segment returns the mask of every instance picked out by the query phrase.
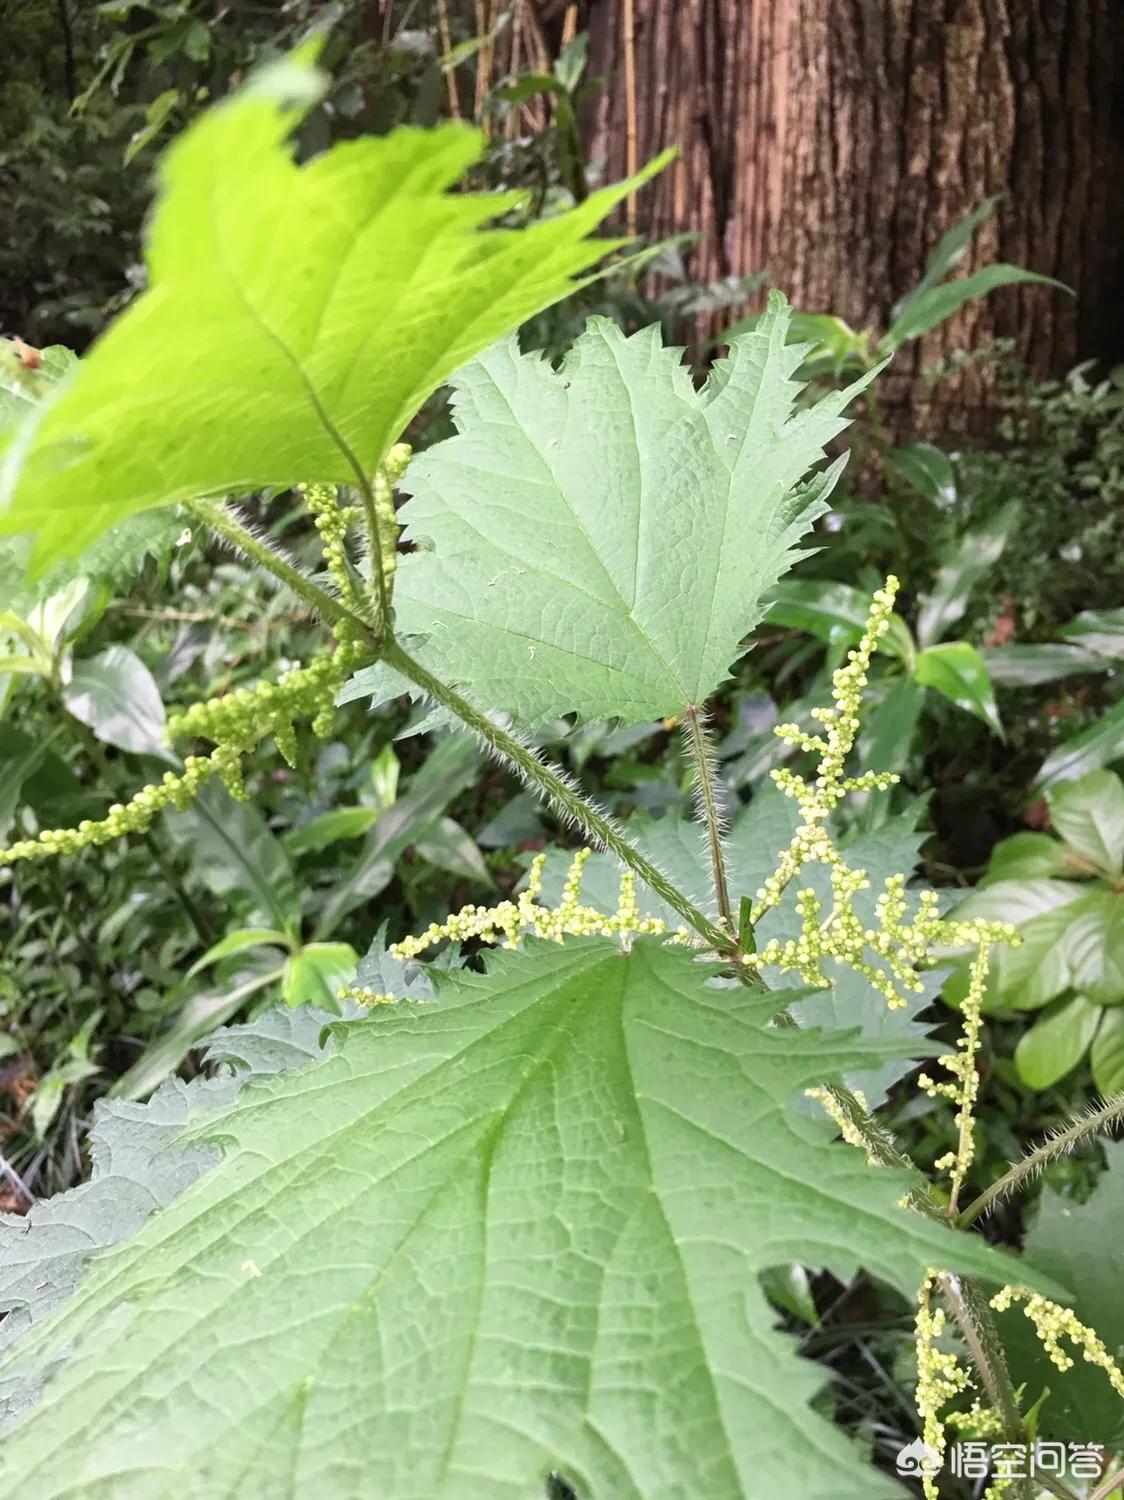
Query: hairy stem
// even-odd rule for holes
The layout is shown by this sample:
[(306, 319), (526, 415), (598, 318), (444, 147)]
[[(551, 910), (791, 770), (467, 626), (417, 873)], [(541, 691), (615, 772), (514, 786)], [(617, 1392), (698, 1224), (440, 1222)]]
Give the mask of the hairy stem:
[(1073, 1122), (1058, 1134), (1040, 1145), (1012, 1167), (962, 1211), (955, 1220), (959, 1228), (967, 1228), (999, 1199), (1019, 1186), (1022, 1181), (1031, 1176), (1048, 1161), (1069, 1151), (1083, 1138), (1109, 1126), (1124, 1116), (1124, 1095), (1111, 1099), (1089, 1114)]
[(393, 624), (389, 588), (384, 563), (382, 541), (373, 488), (367, 475), (356, 465), (357, 484), (360, 492), (368, 536), (371, 573), (376, 587), (376, 599), (379, 633), (389, 637)]
[(437, 678), (392, 640), (385, 648), (383, 659), (463, 722), (490, 749), (565, 816), (573, 820), (594, 839), (611, 851), (720, 953), (730, 953), (731, 935), (721, 930), (680, 893), (671, 882), (634, 847), (616, 826), (565, 779), (563, 774), (542, 760), (536, 752), (502, 729), (447, 684)]
[(986, 1299), (972, 1283), (951, 1273), (943, 1272), (937, 1278), (937, 1283), (960, 1328), (985, 1387), (991, 1404), (1002, 1420), (1005, 1434), (1009, 1440), (1016, 1440), (1024, 1430), (1015, 1393)]
[(323, 618), (332, 623), (349, 622), (370, 630), (369, 622), (356, 615), (339, 600), (311, 580), (277, 550), (255, 535), (228, 506), (204, 501), (190, 501), (187, 509), (231, 547), (243, 553), (276, 577)]
[(706, 832), (715, 899), (721, 922), (730, 934), (735, 931), (728, 889), (722, 840), (722, 815), (715, 780), (713, 759), (707, 731), (699, 710), (694, 704), (688, 704), (685, 712), (687, 739), (694, 767), (699, 809)]

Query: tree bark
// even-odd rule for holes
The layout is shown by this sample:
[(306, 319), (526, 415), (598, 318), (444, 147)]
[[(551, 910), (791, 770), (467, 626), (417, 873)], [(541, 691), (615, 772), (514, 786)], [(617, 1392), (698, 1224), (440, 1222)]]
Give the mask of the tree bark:
[[(639, 199), (639, 224), (650, 235), (699, 232), (692, 270), (701, 281), (761, 269), (804, 311), (837, 313), (855, 328), (884, 328), (894, 303), (915, 283), (938, 236), (988, 196), (1002, 195), (997, 214), (982, 228), (957, 274), (1000, 259), (1053, 276), (1075, 288), (1076, 298), (1033, 285), (1004, 289), (969, 307), (897, 358), (881, 387), (901, 426), (970, 431), (991, 403), (989, 378), (972, 366), (931, 390), (920, 371), (948, 355), (1007, 338), (1037, 378), (1060, 374), (1080, 357), (1119, 357), (1124, 343), (1124, 267), (1117, 205), (1124, 176), (1124, 18), (1117, 0), (633, 0), (637, 97), (635, 129), (641, 161), (677, 142), (680, 160)], [(623, 0), (593, 0), (584, 17), (591, 33), (591, 74), (609, 77), (592, 119), (592, 155), (604, 159), (607, 178), (622, 175), (629, 123), (623, 84)]]

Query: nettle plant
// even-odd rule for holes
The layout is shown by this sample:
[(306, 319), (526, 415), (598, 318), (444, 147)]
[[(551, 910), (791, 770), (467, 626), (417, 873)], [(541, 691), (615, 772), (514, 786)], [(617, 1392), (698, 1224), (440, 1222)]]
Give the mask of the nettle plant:
[[(345, 1018), (285, 1007), (220, 1034), (215, 1076), (165, 1084), (149, 1103), (100, 1106), (90, 1182), (6, 1224), (0, 1380), (9, 1426), (0, 1465), (39, 1496), (527, 1497), (568, 1492), (601, 1500), (825, 1494), (848, 1500), (900, 1492), (812, 1407), (821, 1381), (779, 1330), (759, 1276), (791, 1262), (877, 1277), (918, 1300), (919, 1428), (938, 1459), (952, 1410), (958, 1429), (1027, 1440), (1041, 1393), (1012, 1383), (995, 1316), (1017, 1301), (1060, 1366), (1077, 1354), (1118, 1393), (1124, 1384), (1111, 1352), (1070, 1308), (1064, 1279), (964, 1232), (987, 1204), (961, 1204), (970, 1170), (981, 1007), (991, 947), (1012, 935), (993, 921), (948, 922), (932, 892), (907, 893), (911, 832), (894, 825), (841, 853), (830, 832), (839, 799), (892, 778), (851, 768), (862, 691), (897, 588), (881, 589), (813, 732), (779, 730), (810, 771), (788, 770), (727, 829), (703, 712), (829, 494), (843, 462), (816, 469), (860, 383), (798, 410), (800, 347), (786, 344), (789, 309), (779, 296), (697, 390), (676, 349), (594, 320), (558, 368), (499, 339), (589, 275), (609, 246), (586, 236), (636, 181), (519, 232), (489, 228), (510, 200), (448, 192), (482, 143), (459, 125), (351, 142), (297, 167), (285, 142), (319, 80), (295, 61), (275, 70), (195, 125), (168, 154), (149, 238), (150, 285), (73, 376), (17, 426), (4, 448), (5, 530), (34, 532), (41, 569), (139, 510), (178, 502), (321, 616), (333, 639), (322, 655), (279, 679), (172, 716), (169, 737), (206, 744), (104, 819), (15, 841), (3, 861), (51, 857), (142, 830), (216, 776), (239, 794), (242, 756), (268, 736), (291, 757), (298, 722), (328, 730), (337, 698), (404, 690), (429, 700), (440, 725), (473, 735), (600, 851), (537, 860), (516, 900), (464, 911), (362, 961)], [(679, 718), (697, 779), (699, 823), (620, 828), (534, 748), (535, 727), (566, 713), (578, 720)], [(930, 1047), (912, 1017), (933, 991), (922, 973), (934, 947), (973, 947), (961, 1040), (920, 1088), (954, 1098), (961, 1137), (932, 1182), (911, 1166), (869, 1106)], [(216, 496), (300, 484), (323, 543), (323, 572), (308, 577)], [(406, 464), (402, 435), (424, 399), (451, 377), (457, 434)], [(485, 956), (423, 965), (423, 951), (470, 938)], [(1070, 1127), (1073, 1139), (1111, 1124), (1120, 1104)], [(1065, 1143), (1048, 1143), (1011, 1173), (1012, 1183)]]

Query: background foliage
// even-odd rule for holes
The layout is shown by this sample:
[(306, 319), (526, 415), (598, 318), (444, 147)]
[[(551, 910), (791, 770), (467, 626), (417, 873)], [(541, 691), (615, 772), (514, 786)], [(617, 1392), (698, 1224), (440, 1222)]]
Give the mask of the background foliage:
[[(891, 569), (905, 580), (904, 621), (879, 657), (862, 761), (902, 773), (894, 798), (858, 800), (847, 836), (873, 840), (895, 813), (920, 830), (906, 857), (954, 903), (1020, 924), (1028, 942), (990, 987), (978, 1175), (983, 1185), (1033, 1136), (1124, 1080), (1124, 905), (1120, 845), (1124, 630), (1124, 382), (1116, 369), (1086, 368), (1034, 385), (1002, 347), (961, 351), (1000, 382), (1006, 412), (986, 441), (970, 449), (894, 440), (871, 392), (858, 414), (853, 462), (816, 521), (816, 548), (779, 587), (713, 706), (720, 774), (733, 810), (770, 811), (762, 781), (786, 750), (770, 731), (826, 699), (830, 674), (860, 630), (869, 593)], [(573, 837), (469, 742), (447, 734), (391, 680), (356, 689), (326, 744), (307, 737), (294, 770), (252, 755), (245, 804), (214, 787), (188, 812), (167, 814), (147, 837), (0, 873), (0, 1126), (5, 1207), (17, 1211), (88, 1174), (87, 1126), (95, 1098), (144, 1098), (168, 1073), (197, 1074), (210, 1033), (282, 1001), (339, 1012), (338, 993), (379, 930), (400, 937), (463, 904), (516, 890), (535, 851)], [(281, 55), (316, 21), (334, 21), (326, 56), (333, 84), (301, 129), (300, 156), (404, 122), (431, 125), (450, 111), (453, 78), (461, 114), (479, 114), (490, 132), (471, 184), (524, 193), (501, 203), (506, 223), (552, 222), (599, 186), (600, 164), (584, 157), (580, 112), (590, 90), (580, 35), (541, 70), (489, 77), (485, 44), (456, 6), (445, 37), (436, 7), (390, 8), (375, 27), (370, 6), (154, 4), (72, 6), (65, 39), (55, 5), (8, 5), (0, 16), (12, 79), (0, 105), (0, 325), (34, 345), (83, 349), (145, 284), (138, 250), (156, 156), (173, 134), (256, 65)], [(240, 558), (215, 546), (186, 513), (139, 513), (83, 554), (28, 583), (24, 540), (0, 542), (0, 838), (99, 816), (164, 767), (164, 709), (222, 693), (305, 660), (319, 635), (308, 615)], [(883, 1459), (913, 1435), (906, 1305), (882, 1285), (795, 1266), (769, 1284), (775, 1307), (829, 1373), (831, 1413)], [(630, 333), (654, 321), (691, 348), (700, 379), (713, 362), (696, 320), (739, 304), (765, 274), (718, 286), (692, 283), (689, 244), (647, 245), (523, 329), (522, 345), (557, 357), (593, 311)], [(690, 780), (677, 730), (654, 697), (628, 723), (544, 718), (535, 733), (615, 813), (667, 829), (691, 812)], [(851, 330), (828, 309), (804, 309), (793, 322), (813, 400), (828, 401), (983, 283), (966, 288), (955, 267), (975, 221), (936, 244), (928, 273), (888, 330)], [(1043, 1206), (1004, 1205), (990, 1223), (994, 1238), (1047, 1246), (1060, 1201), (1104, 1214), (1105, 1152), (1093, 1143), (1046, 1168)], [(951, 1107), (908, 1097), (889, 1082), (889, 1118), (923, 1164), (942, 1156), (956, 1136)], [(280, 476), (255, 509), (256, 523), (312, 567), (318, 541)], [(442, 394), (422, 403), (409, 436), (422, 449), (449, 430)], [(963, 983), (955, 966), (925, 1022), (951, 1037)], [(15, 348), (4, 349), (0, 386), (15, 401), (27, 377)]]

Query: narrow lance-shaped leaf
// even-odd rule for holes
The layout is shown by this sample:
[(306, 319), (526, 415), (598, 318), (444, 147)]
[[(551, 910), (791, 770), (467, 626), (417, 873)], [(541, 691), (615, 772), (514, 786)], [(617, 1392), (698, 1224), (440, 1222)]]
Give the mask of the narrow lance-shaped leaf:
[(519, 231), (484, 227), (520, 202), (518, 194), (453, 194), (449, 191), (484, 148), (481, 132), (452, 123), (430, 131), (409, 128), (344, 143), (298, 166), (286, 139), (320, 89), (319, 74), (292, 60), (264, 71), (237, 96), (201, 117), (170, 150), (163, 162), (160, 193), (147, 247), (149, 287), (96, 345), (67, 389), (9, 447), (0, 502), (0, 531), (37, 531), (39, 565), (80, 548), (123, 516), (150, 506), (203, 494), (312, 480), (355, 482), (357, 469), (369, 473), (427, 396), (461, 364), (508, 330), (566, 294), (614, 243), (585, 239), (633, 183), (602, 190), (571, 211)]
[(987, 524), (976, 527), (959, 538), (950, 555), (943, 560), (931, 592), (923, 597), (918, 613), (917, 636), (919, 644), (924, 647), (934, 644), (965, 614), (971, 595), (1001, 555), (1022, 514), (1021, 506), (1014, 501), (1001, 509)]
[(790, 309), (777, 293), (753, 332), (738, 337), (698, 392), (677, 350), (662, 347), (657, 327), (627, 338), (607, 319), (593, 319), (556, 372), (540, 355), (520, 355), (514, 341), (496, 347), (455, 378), (456, 436), (426, 451), (410, 467), (404, 488), (415, 496), (402, 511), (409, 538), (428, 547), (404, 559), (397, 578), (396, 605), (401, 629), (427, 638), (418, 651), (430, 668), (469, 686), (483, 703), (531, 724), (574, 710), (580, 717), (645, 722), (706, 700), (727, 674), (743, 638), (762, 618), (766, 593), (787, 567), (840, 472), (840, 463), (800, 484), (845, 423), (840, 412), (868, 379), (797, 412), (802, 345), (785, 346)]
[(986, 266), (966, 277), (934, 286), (916, 296), (902, 312), (880, 342), (879, 353), (893, 353), (905, 343), (920, 337), (949, 318), (967, 303), (1003, 286), (1022, 283), (1041, 284), (1072, 294), (1071, 288), (1053, 278), (1008, 264), (999, 263)]
[(846, 1278), (860, 1265), (909, 1294), (931, 1264), (1005, 1280), (1017, 1262), (900, 1206), (909, 1178), (833, 1141), (827, 1123), (796, 1116), (787, 1101), (828, 1074), (886, 1057), (891, 1046), (770, 1028), (775, 996), (710, 986), (693, 956), (642, 939), (628, 956), (600, 938), (493, 957), (490, 974), (437, 974), (438, 1003), (403, 1004), (335, 1029), (338, 1051), (315, 1065), (248, 1089), (188, 1131), (181, 1144), (193, 1152), (221, 1140), (224, 1159), (126, 1243), (97, 1257), (67, 1305), (15, 1342), (0, 1369), (14, 1405), (25, 1404), (0, 1458), (6, 1476), (35, 1473), (38, 1500), (77, 1494), (196, 1500), (234, 1493), (319, 1494), (338, 1500), (528, 1500), (558, 1471), (583, 1495), (638, 1500), (825, 1494), (839, 1500), (886, 1500), (900, 1491), (808, 1406), (819, 1379), (779, 1332), (756, 1278), (772, 1265), (825, 1263)]

